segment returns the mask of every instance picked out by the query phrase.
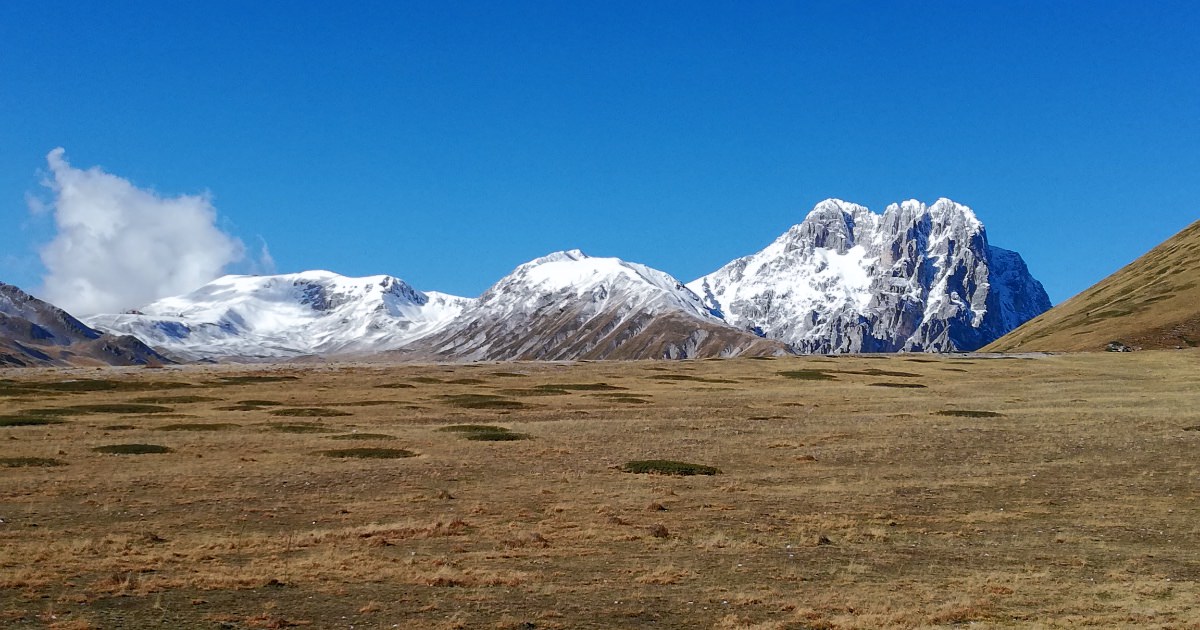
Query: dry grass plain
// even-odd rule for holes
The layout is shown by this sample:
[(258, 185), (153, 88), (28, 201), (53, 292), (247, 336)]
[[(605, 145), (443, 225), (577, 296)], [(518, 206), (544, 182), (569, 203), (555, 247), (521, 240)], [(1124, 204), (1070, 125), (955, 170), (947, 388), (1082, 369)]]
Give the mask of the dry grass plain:
[[(430, 366), (358, 365), (6, 371), (0, 380), (0, 623), (3, 627), (335, 628), (786, 628), (987, 627), (1200, 627), (1200, 466), (1200, 352), (1185, 351), (1017, 358), (902, 356), (663, 362)], [(723, 472), (710, 477), (623, 473), (626, 461), (662, 458), (715, 466)], [(500, 425), (527, 439), (471, 440), (478, 433), (438, 430), (462, 424)], [(413, 456), (393, 459), (334, 457), (321, 452), (346, 448), (394, 449)], [(107, 454), (92, 449), (127, 444), (165, 445), (167, 453)]]

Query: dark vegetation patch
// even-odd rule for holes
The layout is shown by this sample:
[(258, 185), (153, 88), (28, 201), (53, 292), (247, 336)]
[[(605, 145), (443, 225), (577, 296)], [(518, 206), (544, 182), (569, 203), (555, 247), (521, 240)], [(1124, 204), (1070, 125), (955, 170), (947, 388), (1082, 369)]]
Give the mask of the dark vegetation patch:
[[(578, 391), (612, 391), (625, 390), (626, 388), (601, 382), (599, 383), (579, 383), (549, 384), (534, 386), (535, 389), (551, 391), (557, 390)], [(655, 377), (658, 378), (667, 378), (665, 377)]]
[(415, 452), (403, 449), (373, 448), (350, 448), (346, 449), (337, 449), (318, 451), (316, 454), (328, 457), (339, 458), (395, 459), (413, 457), (417, 455)]
[(754, 357), (747, 357), (752, 360), (769, 361), (776, 360), (776, 357), (768, 356), (752, 356)]
[(173, 452), (173, 449), (162, 445), (148, 444), (133, 443), (129, 444), (117, 444), (94, 447), (92, 450), (99, 453), (132, 455), (141, 454), (160, 454)]
[(176, 396), (146, 396), (132, 399), (132, 403), (157, 404), (161, 405), (176, 404), (181, 404), (216, 401), (221, 400), (220, 398), (196, 395), (180, 395)]
[(180, 382), (128, 381), (122, 381), (107, 379), (99, 379), (95, 380), (78, 380), (55, 383), (41, 383), (36, 385), (37, 389), (50, 391), (69, 392), (124, 391), (148, 391), (192, 388), (192, 384)]
[(393, 440), (398, 438), (389, 434), (369, 433), (351, 433), (341, 435), (329, 436), (329, 439), (342, 440)]
[(257, 399), (246, 400), (238, 401), (238, 405), (246, 405), (263, 407), (268, 406), (282, 406), (284, 403), (275, 400)]
[(420, 376), (411, 378), (410, 380), (417, 383), (427, 384), (431, 384), (442, 383), (442, 379), (434, 377), (424, 376)]
[(375, 385), (375, 388), (388, 389), (408, 389), (415, 388), (415, 386), (411, 384), (407, 383), (386, 383), (384, 384)]
[(714, 475), (722, 473), (717, 467), (672, 460), (638, 460), (628, 462), (622, 467), (623, 471), (632, 473), (647, 474), (657, 474), (683, 476), (702, 475)]
[(476, 441), (512, 441), (529, 439), (528, 435), (517, 433), (505, 427), (490, 425), (468, 424), (466, 425), (454, 425), (441, 428), (439, 431), (457, 433), (466, 439)]
[(216, 431), (227, 430), (239, 427), (240, 425), (233, 423), (178, 423), (174, 424), (170, 424), (158, 427), (154, 430), (167, 431)]
[(838, 380), (828, 372), (830, 370), (821, 370), (805, 369), (803, 370), (795, 370), (779, 372), (779, 375), (791, 379), (813, 381), (827, 381)]
[(968, 373), (968, 370), (960, 368), (942, 368), (944, 372), (945, 371), (964, 373)]
[(108, 425), (100, 427), (103, 430), (131, 430), (138, 429), (138, 427), (134, 425), (124, 424), (115, 424), (113, 425)]
[(625, 393), (596, 393), (590, 395), (595, 397), (614, 402), (633, 404), (649, 404), (652, 402), (643, 397), (644, 395)]
[(20, 382), (6, 379), (0, 381), (0, 396), (35, 395), (52, 395), (65, 393), (111, 391), (125, 391), (132, 392), (190, 388), (191, 384), (176, 382), (133, 381), (123, 381), (108, 379), (88, 379), (57, 382)]
[(511, 372), (497, 372), (492, 374), (492, 376), (497, 377), (507, 378), (528, 377), (528, 375), (519, 373)]
[(949, 410), (941, 410), (933, 413), (942, 416), (951, 416), (977, 418), (987, 418), (1002, 417), (1005, 415), (997, 412), (978, 410), (964, 410), (953, 409)]
[(439, 397), (448, 404), (454, 406), (473, 409), (521, 409), (527, 407), (525, 403), (490, 394), (459, 394), (455, 395), (444, 395)]
[(298, 434), (321, 433), (332, 433), (338, 431), (317, 423), (309, 422), (297, 422), (293, 423), (267, 423), (268, 429), (277, 432)]
[(879, 382), (878, 382), (870, 383), (871, 386), (894, 388), (907, 388), (909, 389), (926, 388), (926, 385), (922, 384), (914, 383)]
[(103, 404), (93, 404), (73, 405), (66, 408), (74, 412), (81, 413), (139, 414), (148, 414), (169, 413), (175, 410), (170, 407), (159, 405), (128, 403), (105, 403)]
[(475, 378), (459, 378), (445, 381), (445, 383), (449, 384), (472, 385), (483, 384), (485, 381)]
[(212, 385), (233, 385), (252, 384), (282, 382), (299, 380), (300, 377), (284, 375), (241, 375), (239, 376), (228, 376), (218, 377), (218, 380)]
[(919, 358), (905, 358), (904, 361), (918, 363), (934, 363), (939, 361), (935, 359)]
[(350, 413), (334, 409), (315, 407), (300, 407), (298, 408), (288, 408), (274, 409), (269, 412), (272, 415), (286, 417), (329, 417), (350, 416)]
[(26, 409), (19, 412), (20, 415), (37, 416), (52, 417), (78, 415), (81, 412), (67, 408), (34, 408), (32, 409)]
[(700, 377), (692, 375), (673, 374), (655, 376), (654, 379), (661, 381), (684, 381), (710, 383), (736, 383), (739, 381), (725, 379)]
[(0, 457), (0, 467), (47, 467), (62, 466), (66, 463), (53, 458), (33, 457)]
[(30, 415), (14, 414), (8, 415), (0, 416), (0, 427), (33, 426), (47, 425), (64, 423), (66, 421), (57, 417)]
[(542, 387), (537, 388), (511, 389), (509, 388), (496, 390), (498, 394), (509, 396), (515, 396), (519, 397), (528, 396), (544, 396), (567, 395), (571, 394), (570, 390)]
[(323, 403), (328, 407), (344, 407), (367, 406), (379, 406), (395, 404), (398, 401), (384, 400), (364, 400), (360, 401), (336, 402)]
[(872, 368), (860, 371), (845, 371), (840, 373), (876, 376), (898, 377), (907, 378), (915, 378), (923, 376), (920, 374), (908, 372), (883, 370)]

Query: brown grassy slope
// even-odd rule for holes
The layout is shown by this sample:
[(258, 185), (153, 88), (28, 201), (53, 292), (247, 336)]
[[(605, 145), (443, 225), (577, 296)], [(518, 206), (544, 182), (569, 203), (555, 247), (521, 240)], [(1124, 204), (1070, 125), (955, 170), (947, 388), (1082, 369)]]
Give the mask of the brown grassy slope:
[(1107, 278), (985, 347), (983, 351), (1098, 351), (1114, 340), (1136, 348), (1159, 349), (1200, 345), (1200, 222), (1199, 220)]
[[(1200, 488), (1195, 453), (1200, 443), (1200, 350), (994, 359), (947, 357), (792, 357), (763, 360), (418, 366), (353, 365), (0, 371), (0, 417), (49, 417), (54, 423), (0, 427), (0, 628), (530, 628), (797, 628), (1200, 627)], [(625, 462), (660, 458), (716, 466), (720, 476), (670, 477), (622, 472)], [(454, 423), (503, 426), (529, 439), (479, 442), (441, 429)], [(325, 451), (349, 448), (405, 449), (417, 456), (393, 459), (329, 457)], [(92, 449), (121, 444), (170, 446), (167, 453), (111, 456)]]

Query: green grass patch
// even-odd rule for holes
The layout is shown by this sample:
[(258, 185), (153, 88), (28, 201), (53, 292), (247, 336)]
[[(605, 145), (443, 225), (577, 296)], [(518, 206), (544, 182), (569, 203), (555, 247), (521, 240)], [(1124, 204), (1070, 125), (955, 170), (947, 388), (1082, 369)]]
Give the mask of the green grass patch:
[[(600, 382), (602, 383), (573, 383), (536, 385), (533, 389), (553, 391), (555, 390), (578, 391), (611, 391), (624, 390), (628, 388), (616, 386)], [(664, 377), (655, 377), (658, 378), (666, 378)]]
[(905, 388), (909, 389), (926, 388), (926, 385), (915, 383), (878, 382), (868, 384), (871, 386), (894, 388)]
[(63, 419), (56, 417), (15, 414), (13, 415), (0, 416), (0, 427), (35, 426), (58, 424), (66, 423)]
[(543, 386), (538, 388), (512, 389), (500, 389), (496, 390), (498, 394), (509, 396), (515, 396), (519, 397), (528, 396), (544, 396), (569, 395), (571, 392), (565, 389), (556, 389)]
[(714, 475), (722, 473), (717, 467), (672, 460), (639, 460), (627, 462), (622, 468), (623, 471), (632, 473), (645, 474), (656, 474), (681, 476), (704, 475)]
[(82, 413), (138, 414), (146, 414), (169, 413), (175, 410), (170, 407), (159, 405), (128, 403), (105, 403), (103, 404), (91, 404), (73, 405), (66, 408), (72, 411)]
[(167, 431), (216, 431), (227, 430), (239, 427), (240, 425), (233, 423), (178, 423), (174, 424), (170, 424), (158, 427), (154, 430)]
[(466, 439), (476, 441), (513, 441), (529, 439), (528, 435), (514, 432), (509, 428), (492, 425), (468, 424), (466, 425), (454, 425), (441, 428), (438, 431), (457, 433)]
[(99, 453), (112, 454), (132, 455), (143, 454), (161, 454), (173, 452), (173, 449), (165, 446), (152, 444), (130, 443), (132, 444), (117, 444), (94, 447), (92, 450)]
[(804, 370), (797, 370), (783, 371), (778, 373), (779, 375), (790, 379), (812, 381), (827, 381), (838, 380), (825, 370), (802, 369)]
[(347, 434), (329, 436), (329, 439), (342, 440), (393, 440), (398, 438), (389, 434), (369, 433), (351, 433)]
[(334, 409), (315, 407), (300, 407), (296, 408), (288, 408), (274, 409), (269, 412), (272, 416), (293, 417), (331, 417), (348, 416), (352, 415), (351, 413)]
[(74, 380), (51, 383), (31, 383), (26, 386), (37, 390), (59, 392), (140, 391), (148, 391), (192, 388), (191, 384), (179, 382), (131, 381), (121, 381), (109, 379), (85, 379), (83, 380)]
[(339, 458), (393, 459), (414, 457), (418, 453), (404, 449), (374, 448), (348, 448), (346, 449), (337, 449), (318, 451), (317, 454), (328, 457)]
[(448, 404), (459, 407), (474, 409), (521, 409), (527, 407), (525, 403), (490, 394), (460, 394), (456, 395), (444, 395), (439, 397)]
[(173, 404), (182, 404), (204, 402), (218, 401), (222, 399), (214, 397), (195, 395), (179, 395), (177, 396), (146, 396), (132, 399), (131, 402), (136, 403), (166, 405)]
[(920, 377), (923, 375), (915, 373), (898, 371), (891, 371), (872, 368), (860, 371), (848, 371), (843, 373), (876, 376), (884, 376), (891, 377), (912, 378)]
[(616, 402), (632, 404), (649, 404), (652, 402), (646, 399), (644, 394), (620, 393), (593, 393), (591, 396), (605, 400)]
[(286, 375), (239, 375), (237, 376), (223, 376), (209, 384), (218, 386), (227, 385), (262, 384), (269, 383), (293, 381), (299, 380), (299, 377)]
[(989, 418), (1002, 417), (1005, 415), (997, 412), (978, 410), (959, 410), (953, 409), (951, 410), (942, 410), (934, 412), (935, 415), (946, 416), (966, 417), (973, 418)]
[(66, 463), (53, 458), (31, 457), (0, 457), (0, 467), (47, 467), (62, 466)]
[(316, 423), (308, 422), (297, 422), (293, 423), (267, 423), (268, 430), (279, 432), (297, 434), (326, 433), (333, 433), (338, 431), (336, 430)]

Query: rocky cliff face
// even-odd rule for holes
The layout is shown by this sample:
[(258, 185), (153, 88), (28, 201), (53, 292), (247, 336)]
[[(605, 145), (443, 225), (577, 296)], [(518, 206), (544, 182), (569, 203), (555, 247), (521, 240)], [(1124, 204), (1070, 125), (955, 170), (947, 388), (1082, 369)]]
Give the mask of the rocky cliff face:
[(809, 215), (762, 251), (735, 261), (687, 285), (730, 324), (782, 341), (801, 353), (975, 350), (1051, 307), (1046, 292), (1028, 271), (1019, 254), (988, 245), (985, 229), (968, 207), (943, 198), (929, 207), (915, 200), (889, 206), (881, 216), (862, 206), (832, 199), (819, 203)]
[(0, 365), (25, 367), (34, 366), (99, 365), (140, 365), (165, 362), (165, 358), (133, 337), (105, 334), (87, 326), (63, 310), (29, 295), (15, 286), (0, 283)]

